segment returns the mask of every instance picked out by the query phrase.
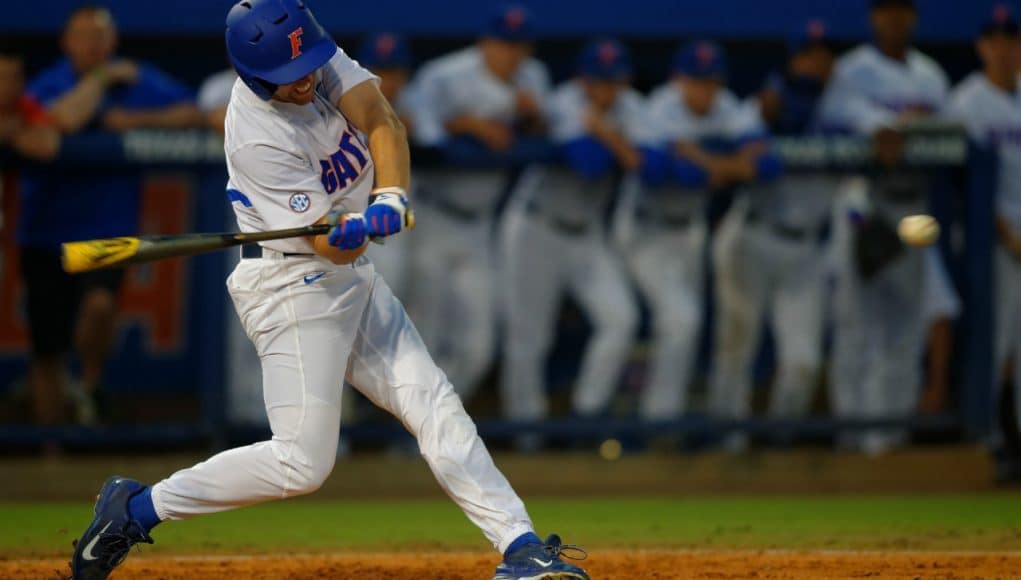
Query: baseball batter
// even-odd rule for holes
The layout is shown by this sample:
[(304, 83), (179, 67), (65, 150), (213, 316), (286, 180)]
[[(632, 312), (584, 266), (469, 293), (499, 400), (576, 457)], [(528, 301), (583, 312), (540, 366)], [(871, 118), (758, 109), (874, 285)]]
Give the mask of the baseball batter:
[[(859, 228), (844, 236), (851, 224), (846, 213), (835, 224), (835, 241), (841, 243), (846, 254), (838, 278), (831, 391), (836, 416), (847, 417), (907, 416), (915, 411), (921, 382), (920, 361), (926, 330), (924, 306), (927, 287), (934, 277), (925, 257), (926, 250), (908, 248), (871, 273), (863, 272), (854, 259), (856, 236), (870, 236)], [(876, 136), (886, 168), (871, 179), (869, 196), (854, 212), (896, 225), (903, 216), (927, 212), (928, 183), (924, 175), (899, 168), (899, 153), (887, 146), (900, 125), (941, 111), (948, 92), (948, 79), (936, 62), (910, 46), (917, 15), (912, 0), (873, 0), (871, 16), (877, 43), (861, 46), (838, 60), (833, 81), (823, 105), (824, 122), (831, 126), (843, 126), (861, 135)], [(903, 442), (906, 432), (873, 430), (858, 442), (846, 442), (876, 454)]]
[[(415, 174), (424, 196), (418, 209), (422, 224), (416, 235), (416, 253), (424, 257), (412, 265), (416, 289), (415, 304), (427, 318), (421, 320), (427, 343), (463, 398), (469, 398), (495, 355), (497, 304), (494, 278), (497, 274), (493, 234), (496, 209), (509, 184), (509, 169), (494, 165), (445, 169)], [(425, 146), (447, 146), (455, 143), (489, 158), (510, 151), (520, 135), (543, 129), (543, 106), (551, 86), (545, 66), (529, 56), (531, 27), (528, 13), (516, 5), (494, 13), (483, 37), (476, 45), (424, 64), (413, 83), (416, 97), (414, 108), (415, 139)]]
[[(720, 226), (713, 244), (718, 315), (712, 392), (731, 405), (730, 418), (743, 419), (750, 415), (752, 367), (759, 348), (763, 320), (767, 314), (776, 339), (778, 372), (771, 395), (769, 413), (776, 417), (798, 417), (807, 413), (820, 366), (823, 324), (824, 257), (823, 242), (835, 187), (834, 178), (822, 173), (785, 176), (775, 182), (748, 187)], [(748, 113), (754, 116), (776, 136), (820, 134), (819, 105), (835, 60), (822, 23), (813, 21), (802, 36), (791, 45), (790, 57), (784, 71), (771, 77), (764, 89), (747, 103)]]
[(555, 331), (557, 309), (566, 291), (578, 300), (594, 329), (584, 356), (572, 406), (576, 415), (591, 416), (604, 411), (613, 393), (638, 323), (638, 311), (621, 262), (610, 245), (602, 222), (617, 189), (619, 169), (636, 171), (641, 158), (628, 133), (640, 127), (644, 99), (627, 84), (632, 72), (630, 54), (620, 42), (606, 40), (593, 43), (580, 55), (579, 77), (564, 84), (553, 95), (548, 106), (549, 128), (564, 164), (547, 168), (526, 203), (526, 213), (509, 213), (502, 238), (504, 286), (507, 290), (506, 351), (502, 383), (505, 414), (515, 420), (533, 420), (545, 417), (548, 410), (542, 373)]
[[(983, 27), (978, 42), (978, 51), (983, 63), (983, 70), (970, 75), (952, 92), (948, 106), (948, 116), (963, 123), (975, 141), (996, 151), (999, 157), (999, 170), (996, 206), (999, 243), (995, 257), (996, 351), (995, 389), (999, 391), (1008, 358), (1014, 357), (1015, 404), (1021, 418), (1021, 363), (1021, 288), (1021, 87), (1018, 80), (1018, 72), (1021, 68), (1021, 44), (1018, 20), (1005, 6), (999, 6)], [(999, 457), (1002, 478), (1017, 477), (1016, 459)], [(998, 433), (993, 442), (994, 448), (1002, 445), (1002, 438)]]
[[(376, 78), (341, 51), (301, 0), (246, 0), (234, 6), (227, 18), (227, 50), (241, 78), (234, 88), (227, 115), (225, 146), (229, 176), (228, 190), (242, 231), (259, 231), (326, 223), (334, 226), (328, 235), (274, 242), (248, 251), (226, 283), (239, 315), (262, 360), (266, 407), (273, 433), (272, 440), (226, 451), (151, 486), (121, 477), (110, 478), (100, 492), (93, 521), (77, 543), (72, 562), (73, 578), (104, 578), (125, 558), (133, 544), (152, 541), (150, 532), (160, 521), (184, 519), (316, 491), (330, 473), (336, 456), (342, 383), (346, 379), (376, 404), (394, 414), (419, 441), (420, 450), (443, 488), (505, 556), (494, 578), (589, 578), (585, 572), (560, 560), (561, 542), (554, 534), (544, 543), (536, 536), (522, 502), (495, 466), (452, 387), (431, 359), (403, 309), (363, 253), (369, 237), (393, 236), (409, 225), (405, 191), (409, 184), (408, 148), (403, 127), (377, 87)], [(353, 136), (356, 128), (367, 136), (367, 148)]]
[(749, 122), (750, 116), (742, 113), (741, 102), (722, 85), (726, 75), (726, 60), (722, 48), (711, 42), (697, 41), (679, 50), (674, 63), (675, 78), (655, 91), (649, 96), (645, 121), (639, 139), (643, 150), (642, 188), (627, 188), (618, 209), (616, 234), (625, 255), (629, 255), (633, 275), (651, 310), (654, 341), (651, 376), (640, 401), (640, 415), (647, 420), (674, 419), (686, 409), (688, 384), (691, 377), (702, 319), (704, 278), (703, 254), (708, 233), (705, 217), (708, 195), (712, 190), (754, 180), (757, 175), (757, 147), (745, 148), (741, 143), (751, 135), (760, 133), (760, 128)]

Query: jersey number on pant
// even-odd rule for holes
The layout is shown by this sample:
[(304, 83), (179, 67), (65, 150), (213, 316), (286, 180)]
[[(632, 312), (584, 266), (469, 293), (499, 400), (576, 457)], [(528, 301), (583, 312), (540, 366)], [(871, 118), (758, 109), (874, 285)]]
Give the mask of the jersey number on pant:
[[(357, 179), (361, 172), (365, 167), (367, 160), (365, 155), (361, 149), (359, 141), (350, 132), (345, 132), (339, 143), (339, 149), (326, 160), (321, 160), (322, 175), (321, 180), (326, 193), (331, 194), (346, 187)], [(353, 163), (357, 163), (357, 169)]]

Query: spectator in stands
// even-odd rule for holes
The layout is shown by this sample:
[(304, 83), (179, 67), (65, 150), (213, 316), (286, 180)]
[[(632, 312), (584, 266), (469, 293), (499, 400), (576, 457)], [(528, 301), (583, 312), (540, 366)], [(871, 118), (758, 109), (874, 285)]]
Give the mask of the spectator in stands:
[[(824, 106), (824, 122), (874, 139), (880, 168), (870, 180), (855, 180), (835, 222), (835, 241), (844, 253), (838, 274), (834, 355), (830, 384), (835, 416), (859, 418), (908, 417), (918, 409), (921, 380), (921, 362), (927, 330), (934, 319), (929, 374), (930, 390), (946, 391), (951, 334), (950, 320), (960, 307), (937, 252), (904, 247), (893, 230), (903, 216), (928, 212), (927, 201), (930, 183), (923, 174), (903, 167), (905, 130), (942, 110), (948, 91), (948, 78), (936, 62), (911, 46), (917, 15), (913, 0), (871, 0), (871, 21), (876, 41), (853, 50), (838, 61), (832, 85)], [(906, 430), (870, 430), (863, 438), (845, 437), (842, 443), (875, 454), (905, 443)]]
[[(51, 126), (51, 118), (39, 103), (24, 93), (25, 82), (23, 60), (19, 52), (11, 46), (0, 45), (0, 149), (7, 149), (10, 153), (29, 158), (41, 159), (52, 158), (59, 144), (59, 134)], [(14, 173), (10, 172), (0, 179), (0, 202), (5, 192), (10, 186)], [(0, 203), (0, 229), (4, 227), (2, 203)]]
[(545, 65), (531, 57), (531, 24), (529, 14), (521, 7), (514, 6), (495, 12), (478, 44), (424, 64), (415, 80), (414, 137), (419, 145), (438, 146), (464, 153), (479, 161), (473, 167), (459, 166), (432, 172), (417, 172), (419, 225), (415, 235), (416, 250), (422, 258), (413, 261), (413, 275), (421, 311), (420, 326), (425, 342), (463, 398), (469, 397), (490, 365), (495, 349), (497, 306), (492, 235), (497, 206), (508, 185), (509, 170), (497, 155), (510, 151), (522, 134), (542, 132), (544, 105), (551, 85)]
[[(713, 241), (717, 317), (712, 389), (741, 410), (736, 418), (747, 419), (751, 412), (752, 372), (766, 321), (771, 327), (776, 341), (777, 372), (769, 406), (770, 416), (787, 418), (802, 417), (809, 411), (821, 364), (824, 322), (825, 254), (823, 245), (837, 179), (821, 170), (812, 174), (788, 175), (776, 181), (746, 188), (725, 217)], [(813, 20), (791, 44), (786, 65), (771, 76), (762, 90), (746, 102), (747, 111), (775, 136), (821, 135), (820, 103), (833, 69), (835, 50), (822, 22)]]
[(39, 160), (52, 159), (58, 150), (60, 139), (59, 134), (54, 127), (56, 119), (33, 97), (25, 93), (24, 61), (16, 49), (0, 45), (0, 146), (8, 147), (23, 157)]
[[(30, 382), (37, 397), (37, 419), (44, 423), (61, 422), (65, 391), (75, 396), (79, 422), (95, 421), (94, 395), (101, 382), (106, 362), (113, 346), (118, 295), (123, 275), (118, 269), (71, 277), (61, 270), (59, 244), (66, 240), (99, 238), (137, 234), (141, 183), (138, 174), (121, 169), (64, 166), (57, 171), (49, 168), (25, 172), (21, 186), (21, 213), (18, 233), (22, 271), (27, 290), (28, 315), (32, 344)], [(178, 128), (197, 126), (202, 120), (189, 90), (152, 66), (116, 58), (117, 33), (111, 13), (103, 7), (88, 6), (75, 10), (69, 17), (61, 41), (66, 56), (31, 82), (27, 94), (41, 104), (64, 134), (96, 130), (121, 131), (143, 127)], [(64, 359), (74, 343), (83, 365), (79, 388), (69, 387)]]
[[(998, 155), (999, 173), (996, 177), (996, 227), (998, 242), (995, 259), (995, 308), (996, 322), (994, 392), (1000, 393), (1004, 382), (1012, 380), (1014, 389), (1013, 412), (1015, 419), (1021, 417), (1021, 102), (1017, 99), (1021, 87), (1018, 77), (1021, 66), (1021, 26), (1012, 11), (1005, 5), (998, 5), (981, 30), (976, 44), (984, 69), (970, 75), (951, 93), (948, 116), (964, 125), (975, 142), (994, 151)], [(997, 463), (1000, 479), (1007, 481), (1021, 479), (1021, 452), (1015, 425), (1006, 424), (1006, 431), (994, 428), (994, 434), (990, 442)], [(1000, 395), (994, 399), (998, 404), (1006, 401), (1006, 397)], [(1013, 377), (1007, 377), (1010, 366), (1013, 357)]]

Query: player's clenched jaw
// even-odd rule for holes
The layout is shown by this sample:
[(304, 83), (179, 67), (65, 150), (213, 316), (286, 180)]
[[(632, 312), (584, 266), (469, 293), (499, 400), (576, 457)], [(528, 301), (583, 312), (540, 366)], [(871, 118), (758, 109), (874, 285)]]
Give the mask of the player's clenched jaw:
[(299, 105), (306, 105), (312, 102), (315, 96), (315, 71), (292, 83), (278, 86), (276, 91), (273, 96), (273, 100), (281, 102)]

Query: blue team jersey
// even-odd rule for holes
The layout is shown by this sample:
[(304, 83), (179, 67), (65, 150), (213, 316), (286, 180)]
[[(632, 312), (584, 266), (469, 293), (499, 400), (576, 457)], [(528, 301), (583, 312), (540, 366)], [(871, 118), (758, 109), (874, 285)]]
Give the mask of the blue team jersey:
[[(58, 163), (41, 169), (24, 171), (20, 186), (21, 208), (17, 240), (24, 247), (56, 249), (66, 241), (137, 234), (140, 205), (141, 178), (138, 170), (110, 167), (87, 167), (61, 168)], [(135, 84), (114, 86), (108, 90), (96, 115), (83, 130), (87, 131), (100, 129), (100, 120), (106, 111), (115, 108), (141, 110), (165, 107), (193, 101), (193, 94), (188, 88), (154, 67), (140, 63), (138, 80)], [(28, 86), (28, 93), (39, 101), (44, 107), (48, 107), (77, 84), (79, 78), (68, 59), (63, 59), (36, 77)]]

